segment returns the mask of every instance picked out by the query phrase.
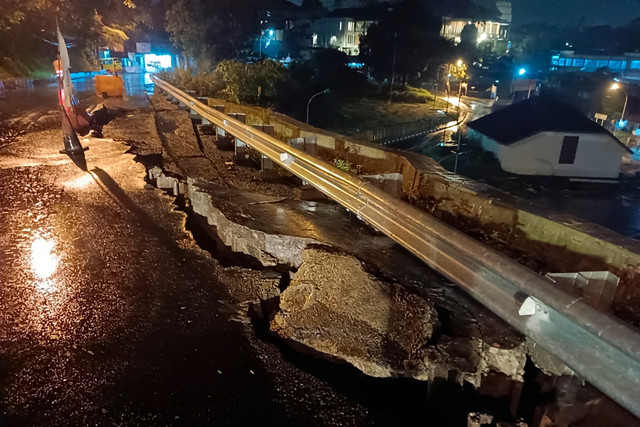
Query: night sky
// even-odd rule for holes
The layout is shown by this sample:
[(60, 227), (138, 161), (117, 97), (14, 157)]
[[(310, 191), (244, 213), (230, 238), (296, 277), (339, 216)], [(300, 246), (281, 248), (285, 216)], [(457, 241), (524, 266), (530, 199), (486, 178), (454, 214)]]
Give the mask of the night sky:
[(632, 19), (640, 16), (640, 0), (512, 0), (513, 8), (513, 25), (535, 22), (546, 22), (562, 26), (576, 25), (583, 16), (586, 24), (595, 24), (624, 25)]

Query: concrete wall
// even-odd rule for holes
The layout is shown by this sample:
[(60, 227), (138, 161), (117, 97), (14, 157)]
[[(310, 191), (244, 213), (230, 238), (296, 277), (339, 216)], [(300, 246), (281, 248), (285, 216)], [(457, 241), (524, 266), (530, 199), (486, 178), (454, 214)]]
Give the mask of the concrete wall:
[(316, 136), (318, 143), (318, 158), (330, 162), (337, 158), (348, 160), (365, 174), (401, 173), (403, 177), (402, 186), (403, 199), (467, 233), (482, 240), (494, 248), (539, 271), (564, 272), (608, 270), (622, 278), (616, 301), (640, 297), (640, 242), (593, 224), (585, 224), (574, 218), (565, 218), (562, 222), (553, 219), (527, 202), (491, 187), (448, 172), (430, 158), (351, 139), (344, 136), (314, 128), (283, 115), (261, 108), (237, 105), (210, 99), (210, 105), (225, 104), (227, 112), (246, 113), (247, 124), (270, 124), (275, 126), (275, 136), (285, 141), (295, 137)]
[[(513, 173), (525, 175), (538, 175), (580, 177), (617, 178), (620, 172), (620, 167), (625, 150), (609, 134), (600, 134), (580, 133), (568, 134), (553, 132), (542, 132), (508, 146), (503, 146), (498, 151), (497, 156), (504, 170)], [(578, 136), (579, 140), (575, 159), (573, 164), (560, 164), (559, 159), (564, 136)]]

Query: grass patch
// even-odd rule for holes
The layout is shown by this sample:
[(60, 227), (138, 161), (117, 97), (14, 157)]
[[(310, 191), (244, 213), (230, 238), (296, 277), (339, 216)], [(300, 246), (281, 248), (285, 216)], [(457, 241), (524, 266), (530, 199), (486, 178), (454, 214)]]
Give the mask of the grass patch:
[(432, 98), (430, 103), (393, 102), (389, 104), (385, 100), (365, 98), (357, 101), (348, 102), (343, 105), (340, 119), (330, 126), (330, 130), (347, 135), (356, 135), (374, 129), (391, 126), (398, 126), (404, 124), (411, 124), (422, 123), (426, 124), (446, 122), (454, 119), (436, 111), (443, 110), (446, 104), (439, 99), (435, 109)]

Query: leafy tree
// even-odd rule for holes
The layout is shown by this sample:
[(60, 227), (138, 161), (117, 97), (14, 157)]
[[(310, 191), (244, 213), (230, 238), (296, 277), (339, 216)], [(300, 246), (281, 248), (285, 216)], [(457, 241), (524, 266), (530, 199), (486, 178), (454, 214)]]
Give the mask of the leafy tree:
[(478, 54), (478, 47), (477, 43), (478, 37), (478, 29), (474, 23), (468, 23), (462, 30), (460, 36), (461, 40), (457, 48), (461, 51), (461, 56), (465, 58), (466, 62), (473, 62), (476, 58)]
[(390, 78), (395, 57), (395, 72), (398, 80), (404, 83), (418, 77), (427, 70), (430, 64), (434, 63), (451, 52), (452, 44), (440, 37), (441, 21), (425, 11), (422, 1), (416, 0), (404, 0), (399, 6), (391, 11), (376, 24), (372, 25), (365, 36), (361, 40), (360, 46), (361, 54), (368, 65), (372, 67), (375, 75), (380, 78)]
[(468, 23), (462, 30), (460, 34), (461, 40), (460, 44), (467, 45), (475, 45), (477, 41), (478, 37), (478, 29), (474, 23)]
[(267, 59), (254, 64), (247, 64), (239, 62), (227, 60), (220, 62), (215, 70), (215, 74), (224, 82), (225, 86), (222, 92), (226, 99), (234, 103), (263, 105), (275, 101), (278, 86), (286, 77), (286, 70), (281, 64)]
[(55, 41), (56, 16), (64, 34), (75, 47), (71, 49), (72, 63), (76, 69), (83, 68), (83, 62), (87, 66), (96, 66), (95, 54), (99, 46), (122, 43), (141, 24), (148, 24), (148, 9), (151, 0), (63, 0), (2, 0), (0, 4), (0, 41), (4, 55), (0, 59), (0, 72), (11, 74), (28, 74), (35, 69), (50, 70), (57, 48), (50, 41)]
[(221, 60), (239, 57), (244, 50), (250, 48), (252, 39), (259, 33), (260, 0), (219, 0), (215, 2), (204, 0), (176, 0), (166, 12), (166, 27), (174, 44), (186, 54), (194, 57), (206, 66)]

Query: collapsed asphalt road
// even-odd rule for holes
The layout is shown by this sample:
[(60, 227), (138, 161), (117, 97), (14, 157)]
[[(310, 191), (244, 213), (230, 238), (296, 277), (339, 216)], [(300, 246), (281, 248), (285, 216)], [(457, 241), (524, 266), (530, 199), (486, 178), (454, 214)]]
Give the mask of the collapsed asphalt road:
[[(0, 425), (192, 425), (261, 423), (287, 425), (400, 425), (437, 420), (449, 425), (466, 423), (466, 411), (452, 412), (444, 390), (427, 403), (427, 384), (403, 380), (374, 380), (348, 368), (314, 360), (260, 339), (254, 325), (240, 320), (228, 303), (227, 282), (254, 287), (274, 279), (267, 272), (225, 268), (198, 247), (184, 226), (185, 217), (167, 196), (145, 187), (145, 169), (123, 143), (97, 139), (82, 141), (89, 149), (86, 160), (89, 172), (84, 172), (59, 152), (63, 135), (52, 125), (20, 136), (0, 150), (0, 332)], [(461, 391), (454, 387), (452, 394), (459, 397)], [(42, 114), (55, 117), (55, 109)]]

